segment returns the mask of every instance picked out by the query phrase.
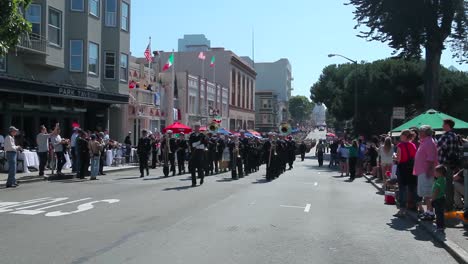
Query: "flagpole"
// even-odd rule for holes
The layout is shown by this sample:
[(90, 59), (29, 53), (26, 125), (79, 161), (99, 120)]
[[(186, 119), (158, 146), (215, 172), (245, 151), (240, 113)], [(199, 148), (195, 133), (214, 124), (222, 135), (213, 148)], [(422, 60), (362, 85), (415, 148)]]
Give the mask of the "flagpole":
[[(148, 72), (149, 70), (148, 77), (148, 86), (146, 87), (149, 87), (151, 80), (151, 60), (148, 60)], [(149, 40), (150, 54), (151, 56), (151, 37), (150, 35)]]

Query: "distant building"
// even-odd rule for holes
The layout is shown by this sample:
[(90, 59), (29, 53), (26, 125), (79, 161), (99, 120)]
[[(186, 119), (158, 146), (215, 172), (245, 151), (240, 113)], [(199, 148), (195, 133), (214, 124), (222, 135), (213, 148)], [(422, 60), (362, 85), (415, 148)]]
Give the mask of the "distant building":
[(326, 113), (327, 109), (325, 105), (323, 104), (316, 104), (312, 112), (313, 120), (315, 121), (315, 125), (318, 127), (322, 126), (325, 127), (326, 127)]
[(278, 113), (276, 123), (287, 122), (289, 118), (288, 111), (288, 101), (291, 96), (292, 86), (292, 79), (291, 66), (289, 60), (284, 58), (275, 62), (267, 63), (264, 62), (260, 63), (255, 63), (255, 69), (257, 73), (256, 87), (256, 91), (270, 91), (276, 94), (277, 102), (274, 103), (279, 106), (277, 110)]
[(206, 51), (208, 51), (211, 47), (211, 41), (206, 38), (205, 35), (201, 34), (187, 34), (189, 35), (184, 35), (184, 37), (178, 40), (178, 51), (181, 52)]
[(277, 96), (275, 92), (269, 91), (258, 91), (255, 93), (256, 117), (256, 124), (255, 129), (260, 132), (265, 132), (276, 131), (278, 128), (280, 123), (277, 121), (278, 111), (277, 112), (278, 106), (275, 102), (277, 102)]
[[(174, 54), (174, 67), (177, 72), (185, 71), (192, 75), (201, 77), (201, 80), (205, 80), (210, 82), (219, 84), (220, 86), (228, 88), (229, 107), (229, 121), (225, 127), (230, 130), (247, 129), (254, 129), (255, 125), (255, 107), (254, 102), (256, 73), (253, 67), (252, 67), (233, 52), (222, 48), (212, 48), (211, 50), (204, 52), (206, 59), (203, 61), (198, 58), (199, 52), (178, 52)], [(160, 53), (159, 63), (162, 64), (156, 68), (159, 68), (166, 62), (171, 53)], [(206, 107), (202, 107), (202, 112), (205, 109), (209, 110), (210, 105), (215, 103), (208, 100)], [(210, 61), (213, 56), (215, 57), (215, 66), (210, 68)], [(216, 106), (214, 110), (222, 110), (220, 105)], [(205, 122), (200, 116), (200, 121)]]
[(32, 2), (24, 12), (25, 18), (31, 23), (32, 33), (20, 35), (18, 45), (12, 48), (8, 54), (0, 57), (0, 127), (5, 132), (10, 125), (18, 127), (27, 138), (31, 145), (35, 145), (35, 135), (38, 131), (39, 125), (45, 125), (50, 129), (60, 122), (63, 137), (69, 138), (72, 133), (72, 126), (80, 126), (85, 129), (96, 130), (109, 129), (111, 138), (122, 141), (128, 131), (124, 131), (124, 105), (128, 103), (128, 79), (129, 75), (131, 0), (121, 1), (114, 0), (104, 1), (83, 1), (44, 0)]

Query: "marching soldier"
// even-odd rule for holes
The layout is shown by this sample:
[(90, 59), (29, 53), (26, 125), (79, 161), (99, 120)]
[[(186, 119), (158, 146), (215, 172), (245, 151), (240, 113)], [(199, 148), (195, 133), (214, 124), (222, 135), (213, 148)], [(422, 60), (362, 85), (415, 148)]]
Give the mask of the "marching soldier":
[(189, 138), (189, 146), (191, 150), (191, 157), (189, 163), (192, 181), (192, 187), (195, 187), (197, 183), (196, 178), (196, 173), (198, 170), (198, 175), (200, 179), (200, 185), (202, 185), (204, 181), (204, 171), (206, 162), (204, 153), (206, 147), (208, 143), (207, 137), (199, 131), (201, 126), (200, 122), (196, 122), (194, 126), (194, 132), (192, 132)]
[(266, 165), (266, 177), (267, 181), (270, 181), (277, 177), (277, 169), (278, 165), (277, 160), (276, 145), (274, 137), (275, 136), (273, 132), (271, 132), (267, 134), (269, 136), (268, 140), (264, 143), (263, 147), (264, 151), (264, 158)]
[(149, 173), (148, 161), (151, 150), (151, 142), (149, 138), (148, 139), (148, 134), (147, 130), (142, 130), (142, 136), (139, 140), (137, 147), (137, 152), (139, 159), (139, 161), (140, 177), (144, 177), (144, 173), (145, 169), (148, 177)]
[(185, 135), (182, 131), (179, 135), (180, 135), (176, 142), (177, 144), (177, 160), (179, 175), (185, 174), (185, 160), (186, 152), (188, 147), (187, 143), (185, 139)]
[(301, 161), (304, 161), (307, 147), (304, 141), (302, 141), (299, 147), (301, 156)]
[(243, 130), (241, 130), (239, 140), (241, 146), (242, 144), (241, 151), (242, 149), (241, 154), (242, 160), (240, 161), (244, 164), (242, 164), (244, 167), (245, 176), (248, 176), (250, 168), (250, 166), (248, 162), (249, 160), (250, 149), (249, 145), (249, 141), (247, 137), (245, 135), (245, 131)]
[(279, 171), (278, 175), (286, 171), (287, 153), (287, 146), (285, 141), (284, 140), (284, 136), (280, 136), (277, 141), (276, 144), (277, 144), (276, 147), (278, 157), (279, 165)]
[[(177, 146), (176, 145), (176, 140), (172, 137), (173, 135), (173, 131), (171, 130), (167, 130), (166, 133), (165, 137), (161, 144), (161, 148), (164, 160), (164, 166), (163, 171), (166, 178), (168, 176), (170, 171), (172, 172), (172, 176), (175, 176), (176, 172), (175, 165), (175, 154)], [(169, 166), (170, 164), (170, 168), (169, 170)]]
[(293, 164), (296, 158), (296, 154), (295, 153), (296, 149), (296, 145), (295, 141), (294, 141), (292, 136), (288, 136), (288, 142), (287, 140), (288, 146), (288, 151), (287, 155), (288, 158), (289, 170), (293, 169)]
[(208, 142), (207, 151), (205, 152), (207, 160), (206, 176), (207, 175), (213, 175), (214, 173), (214, 165), (216, 154), (217, 149), (216, 146), (216, 138), (214, 137), (213, 136), (212, 132), (208, 132), (207, 134), (208, 138)]

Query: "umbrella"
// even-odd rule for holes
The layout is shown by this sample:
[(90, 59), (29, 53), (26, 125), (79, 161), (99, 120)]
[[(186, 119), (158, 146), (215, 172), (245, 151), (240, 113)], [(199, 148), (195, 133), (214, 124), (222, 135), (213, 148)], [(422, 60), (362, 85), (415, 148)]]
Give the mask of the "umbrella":
[(258, 137), (262, 135), (258, 132), (254, 130), (248, 130), (248, 132), (254, 136)]
[(333, 133), (327, 133), (326, 136), (329, 137), (335, 137), (337, 136)]
[(191, 128), (179, 122), (176, 122), (171, 125), (166, 127), (163, 129), (163, 133), (164, 133), (168, 130), (172, 130), (173, 132), (177, 134), (182, 132), (186, 134), (190, 133), (192, 130)]
[(231, 135), (232, 133), (228, 131), (224, 128), (220, 128), (217, 132), (224, 135)]
[(435, 130), (442, 130), (443, 120), (446, 119), (452, 119), (455, 123), (454, 129), (468, 129), (468, 123), (459, 119), (453, 117), (441, 112), (431, 109), (416, 117), (396, 128), (390, 132), (398, 132), (415, 127), (419, 127), (423, 125), (427, 125), (431, 126)]

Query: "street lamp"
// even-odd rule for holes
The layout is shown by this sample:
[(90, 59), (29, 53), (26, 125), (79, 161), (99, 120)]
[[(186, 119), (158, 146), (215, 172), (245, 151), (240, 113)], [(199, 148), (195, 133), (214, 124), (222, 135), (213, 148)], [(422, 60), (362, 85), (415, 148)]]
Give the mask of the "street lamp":
[(354, 126), (355, 132), (357, 132), (357, 128), (358, 108), (358, 96), (357, 89), (358, 91), (357, 82), (357, 70), (358, 62), (347, 57), (339, 54), (328, 54), (328, 57), (331, 58), (336, 56), (339, 57), (343, 58), (351, 62), (355, 65), (355, 70), (356, 76), (354, 79)]

